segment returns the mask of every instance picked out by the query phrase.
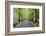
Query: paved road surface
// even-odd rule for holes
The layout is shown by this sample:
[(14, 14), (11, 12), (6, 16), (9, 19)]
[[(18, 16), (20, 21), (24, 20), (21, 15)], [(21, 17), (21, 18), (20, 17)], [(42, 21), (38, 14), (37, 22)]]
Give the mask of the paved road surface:
[(30, 22), (32, 21), (25, 20), (24, 21), (17, 25), (16, 27), (33, 27), (32, 23)]

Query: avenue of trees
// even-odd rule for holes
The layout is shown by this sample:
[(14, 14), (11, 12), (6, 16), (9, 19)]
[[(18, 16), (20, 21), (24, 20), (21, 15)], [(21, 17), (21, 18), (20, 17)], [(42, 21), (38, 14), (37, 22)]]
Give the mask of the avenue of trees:
[(20, 22), (24, 20), (27, 20), (32, 21), (36, 23), (40, 22), (39, 21), (39, 9), (29, 8), (14, 8), (13, 11), (13, 22), (15, 23)]

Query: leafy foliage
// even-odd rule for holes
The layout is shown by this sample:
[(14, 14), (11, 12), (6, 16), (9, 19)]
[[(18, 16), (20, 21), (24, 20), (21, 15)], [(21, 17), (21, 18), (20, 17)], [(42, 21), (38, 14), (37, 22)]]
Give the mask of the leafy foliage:
[(14, 8), (13, 11), (13, 19), (14, 23), (17, 22), (19, 22), (23, 20), (29, 20), (34, 22), (38, 22), (39, 18), (39, 9), (27, 8)]

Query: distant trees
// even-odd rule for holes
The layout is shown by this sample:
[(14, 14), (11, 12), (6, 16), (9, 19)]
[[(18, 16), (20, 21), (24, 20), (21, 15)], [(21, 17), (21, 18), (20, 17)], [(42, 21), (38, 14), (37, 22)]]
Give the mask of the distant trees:
[[(14, 14), (13, 12), (14, 17), (13, 15), (14, 20), (13, 20), (15, 23), (15, 20), (19, 21), (19, 22), (25, 19), (26, 21), (27, 19), (34, 22), (38, 22), (39, 18), (39, 9), (35, 9), (29, 8), (14, 8), (14, 12), (13, 10)], [(16, 15), (15, 16), (15, 14), (16, 14)]]

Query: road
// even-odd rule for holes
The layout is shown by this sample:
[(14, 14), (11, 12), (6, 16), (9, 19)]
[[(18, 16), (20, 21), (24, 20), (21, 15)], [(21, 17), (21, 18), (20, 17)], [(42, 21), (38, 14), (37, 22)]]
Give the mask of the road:
[(16, 27), (33, 27), (32, 23), (30, 22), (32, 21), (25, 20), (24, 21), (17, 25)]

